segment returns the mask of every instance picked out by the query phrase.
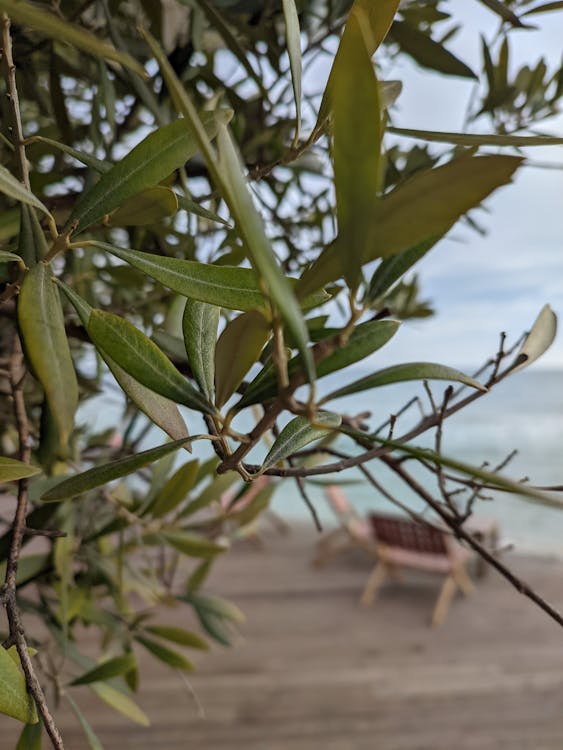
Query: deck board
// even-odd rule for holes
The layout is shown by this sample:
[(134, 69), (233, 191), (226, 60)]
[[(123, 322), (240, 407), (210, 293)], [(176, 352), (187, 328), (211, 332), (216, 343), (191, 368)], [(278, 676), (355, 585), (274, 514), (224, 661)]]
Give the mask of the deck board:
[[(209, 581), (209, 589), (235, 601), (248, 616), (234, 649), (213, 648), (209, 654), (195, 654), (199, 670), (188, 679), (197, 696), (197, 703), (179, 678), (143, 654), (139, 703), (153, 720), (150, 729), (139, 728), (108, 709), (85, 687), (73, 693), (95, 728), (106, 750), (186, 750), (405, 750), (561, 750), (563, 746), (563, 631), (493, 572), (479, 582), (473, 597), (455, 599), (444, 627), (436, 632), (428, 626), (439, 583), (435, 577), (414, 575), (385, 587), (377, 603), (367, 611), (356, 604), (371, 563), (359, 553), (347, 553), (318, 571), (309, 566), (315, 537), (312, 531), (296, 526), (287, 537), (267, 534), (263, 549), (241, 544), (218, 564)], [(516, 571), (549, 600), (563, 607), (562, 562), (512, 556), (506, 559)], [(86, 744), (71, 714), (62, 709), (57, 715), (69, 750), (86, 750)], [(19, 728), (16, 721), (1, 719), (2, 748), (13, 749)], [(184, 609), (162, 619), (191, 625)]]

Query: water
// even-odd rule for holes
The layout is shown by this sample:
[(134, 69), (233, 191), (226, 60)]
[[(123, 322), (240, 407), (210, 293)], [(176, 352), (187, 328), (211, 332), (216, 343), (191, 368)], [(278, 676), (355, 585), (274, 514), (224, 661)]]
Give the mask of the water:
[[(563, 370), (544, 370), (537, 368), (519, 373), (498, 385), (487, 395), (449, 419), (444, 425), (443, 454), (477, 466), (488, 460), (491, 468), (499, 463), (515, 448), (518, 454), (503, 473), (516, 481), (527, 475), (535, 485), (563, 485)], [(504, 493), (495, 493), (493, 501), (478, 503), (475, 510), (478, 516), (497, 519), (502, 541), (513, 545), (520, 552), (563, 556), (563, 511), (538, 505)], [(369, 410), (373, 413), (371, 424), (376, 427), (392, 412), (396, 411), (415, 393), (425, 400), (424, 390), (417, 384), (403, 383), (348, 397), (331, 405), (350, 415)], [(393, 511), (393, 506), (364, 481), (358, 470), (349, 470), (338, 475), (338, 481), (346, 481), (345, 491), (360, 513), (373, 509)], [(287, 480), (280, 484), (274, 497), (273, 510), (288, 521), (310, 521), (310, 515), (293, 481)], [(113, 424), (122, 402), (120, 397), (108, 399), (105, 395), (104, 409), (93, 399), (81, 410), (81, 420), (91, 422), (95, 418), (98, 430)], [(393, 496), (419, 511), (424, 507), (396, 477), (375, 462), (369, 465)], [(308, 492), (323, 522), (330, 528), (336, 522), (325, 502), (322, 486), (308, 481)], [(342, 376), (336, 375), (323, 379), (321, 391), (325, 393), (343, 385)], [(428, 474), (418, 471), (415, 476), (436, 496), (436, 488)], [(142, 447), (162, 443), (162, 433), (156, 427)], [(203, 457), (210, 456), (208, 444), (195, 444), (194, 455)], [(337, 446), (350, 454), (357, 451), (349, 440), (342, 439)], [(192, 433), (201, 431), (200, 420), (189, 419)], [(445, 385), (438, 383), (432, 386), (438, 402)], [(236, 426), (240, 429), (248, 429), (252, 423), (243, 417)], [(401, 424), (406, 428), (409, 422), (408, 415), (398, 426), (395, 435), (401, 435)], [(250, 457), (259, 461), (264, 452), (263, 446)], [(356, 369), (354, 379), (365, 374)], [(420, 443), (432, 446), (431, 439)]]

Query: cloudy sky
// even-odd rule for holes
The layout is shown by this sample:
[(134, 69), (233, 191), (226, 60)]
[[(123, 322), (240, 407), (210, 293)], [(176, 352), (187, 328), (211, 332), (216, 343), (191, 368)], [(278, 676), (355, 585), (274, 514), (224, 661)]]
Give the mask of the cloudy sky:
[[(496, 351), (499, 332), (504, 330), (515, 337), (530, 327), (541, 307), (548, 301), (563, 321), (563, 147), (528, 149), (526, 156), (536, 161), (560, 163), (562, 171), (523, 167), (518, 173), (514, 183), (499, 190), (486, 204), (487, 212), (479, 210), (474, 217), (488, 230), (485, 238), (459, 224), (418, 266), (424, 296), (432, 299), (438, 315), (425, 321), (404, 324), (403, 329), (378, 357), (378, 363), (423, 359), (436, 360), (452, 365), (474, 367)], [(404, 88), (394, 114), (395, 126), (460, 131), (472, 83), (460, 78), (445, 78), (404, 61), (392, 71), (392, 76), (403, 80)], [(560, 64), (563, 33), (563, 11), (535, 16), (535, 22), (542, 28), (534, 32), (518, 31), (510, 35), (512, 63), (536, 62), (542, 54), (552, 69)], [(463, 29), (449, 44), (450, 48), (478, 71), (480, 64), (480, 31), (490, 39), (498, 26), (495, 16), (475, 0), (452, 0), (451, 6), (456, 20), (463, 20)], [(554, 346), (535, 367), (563, 367), (563, 333), (559, 333)], [(563, 116), (542, 125), (542, 131), (563, 137)], [(487, 127), (484, 121), (476, 127)]]

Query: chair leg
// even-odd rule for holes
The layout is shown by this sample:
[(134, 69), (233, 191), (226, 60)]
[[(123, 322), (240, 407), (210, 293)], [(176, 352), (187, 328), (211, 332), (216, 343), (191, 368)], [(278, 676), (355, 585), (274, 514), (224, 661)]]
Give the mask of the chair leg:
[(369, 577), (360, 600), (361, 606), (368, 606), (372, 604), (378, 592), (386, 577), (387, 573), (384, 563), (378, 562)]
[(452, 599), (457, 588), (457, 585), (453, 575), (449, 574), (445, 579), (435, 606), (432, 618), (432, 627), (439, 627), (443, 622), (446, 616)]
[(452, 575), (454, 578), (456, 583), (466, 597), (474, 592), (475, 588), (467, 572), (463, 566), (459, 566), (452, 571)]

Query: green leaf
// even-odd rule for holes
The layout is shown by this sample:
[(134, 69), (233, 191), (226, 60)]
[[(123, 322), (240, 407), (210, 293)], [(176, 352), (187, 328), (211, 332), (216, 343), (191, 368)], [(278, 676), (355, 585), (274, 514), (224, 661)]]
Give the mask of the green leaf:
[[(175, 403), (169, 399), (154, 392), (140, 383), (122, 368), (102, 349), (97, 349), (122, 389), (131, 400), (152, 422), (158, 426), (174, 440), (179, 440), (188, 436), (188, 431), (184, 421)], [(58, 283), (77, 311), (83, 325), (87, 328), (92, 308), (69, 287), (62, 282)]]
[(559, 10), (563, 9), (563, 2), (560, 0), (554, 0), (556, 1), (541, 4), (522, 13), (522, 16), (524, 16)]
[[(182, 511), (180, 515), (181, 518), (189, 517), (214, 502), (219, 502), (222, 496), (240, 476), (237, 472), (229, 471), (214, 478), (199, 494), (195, 499), (191, 500), (187, 506)], [(202, 478), (198, 476), (198, 481)]]
[(399, 5), (399, 0), (380, 0), (376, 3), (371, 0), (355, 0), (350, 11), (346, 25), (332, 67), (320, 107), (316, 125), (311, 136), (310, 140), (314, 140), (322, 130), (332, 107), (332, 96), (335, 76), (338, 69), (343, 64), (342, 57), (342, 52), (348, 45), (351, 37), (356, 37), (357, 28), (360, 29), (368, 55), (371, 58), (388, 33)]
[(33, 466), (11, 458), (0, 456), (0, 483), (15, 481), (41, 473), (41, 468)]
[[(197, 152), (197, 142), (192, 135), (185, 121), (177, 120), (168, 125), (162, 126), (151, 133), (108, 171), (104, 173), (99, 181), (91, 188), (83, 193), (74, 207), (66, 225), (67, 229), (75, 219), (79, 221), (78, 232), (83, 231), (123, 204), (128, 199), (147, 189), (155, 186), (191, 158)], [(202, 113), (202, 120), (206, 131), (212, 138), (217, 131), (219, 118), (229, 118), (231, 113), (227, 109), (218, 114), (212, 113)]]
[(268, 321), (257, 311), (249, 311), (230, 321), (221, 334), (217, 342), (215, 353), (216, 406), (222, 407), (239, 385), (250, 368), (258, 359), (270, 335), (270, 327)]
[(30, 143), (36, 142), (45, 144), (63, 152), (97, 172), (102, 174), (110, 170), (113, 166), (111, 162), (101, 160), (92, 155), (75, 149), (67, 144), (42, 136), (32, 136), (25, 142)]
[(176, 106), (189, 124), (199, 145), (211, 175), (228, 205), (251, 262), (265, 286), (265, 292), (280, 313), (283, 320), (297, 343), (310, 382), (314, 381), (314, 363), (307, 345), (307, 329), (289, 282), (279, 266), (266, 234), (262, 219), (253, 202), (244, 173), (240, 157), (232, 141), (226, 126), (221, 122), (218, 132), (218, 158), (199, 117), (184, 87), (177, 77), (166, 56), (155, 40), (146, 31), (144, 35), (151, 48)]
[(131, 651), (122, 655), (106, 660), (73, 680), (70, 684), (75, 686), (78, 685), (88, 684), (94, 682), (104, 682), (112, 678), (123, 674), (135, 668), (136, 664), (135, 656)]
[(180, 194), (176, 194), (179, 208), (201, 217), (221, 224), (230, 228), (231, 226), (229, 222), (217, 214), (206, 209), (192, 200)]
[(42, 746), (42, 722), (38, 722), (34, 724), (26, 724), (21, 734), (16, 747), (15, 750), (41, 750)]
[(145, 627), (145, 630), (153, 635), (163, 639), (168, 640), (179, 645), (200, 650), (208, 650), (209, 646), (207, 642), (200, 636), (184, 629), (175, 626), (157, 625)]
[(136, 640), (148, 650), (151, 654), (164, 663), (173, 668), (185, 671), (193, 671), (193, 664), (183, 655), (151, 639), (146, 638), (142, 636), (136, 636)]
[(356, 288), (361, 276), (361, 267), (368, 248), (365, 244), (369, 241), (371, 217), (376, 205), (380, 184), (380, 154), (382, 131), (379, 89), (373, 66), (366, 46), (357, 14), (351, 13), (339, 51), (339, 65), (335, 66), (332, 85), (333, 117), (333, 155), (338, 224), (338, 237), (337, 242), (342, 272), (352, 290)]
[(74, 416), (78, 402), (78, 386), (65, 329), (63, 313), (59, 293), (54, 283), (51, 268), (40, 262), (25, 274), (18, 301), (18, 321), (27, 358), (32, 366), (35, 375), (45, 390), (47, 401), (57, 427), (61, 445), (67, 444), (74, 425)]
[[(432, 238), (436, 239), (446, 233), (465, 212), (478, 205), (497, 188), (510, 182), (515, 171), (522, 162), (520, 157), (496, 156), (464, 156), (439, 167), (419, 173), (387, 194), (380, 202), (378, 209), (373, 213), (368, 252), (365, 262), (394, 255)], [(303, 275), (298, 286), (298, 293), (303, 296), (340, 277), (340, 261), (336, 247), (332, 245), (328, 247)]]
[(94, 467), (86, 471), (67, 478), (50, 489), (41, 496), (42, 502), (53, 502), (75, 497), (105, 484), (113, 480), (127, 475), (155, 461), (180, 448), (194, 438), (183, 438), (183, 439), (171, 442), (110, 463)]
[(27, 690), (23, 673), (11, 657), (7, 650), (0, 646), (0, 713), (11, 717), (28, 724), (34, 724), (38, 722), (37, 714), (34, 702)]
[(144, 726), (149, 726), (150, 722), (148, 718), (145, 714), (133, 701), (129, 696), (106, 683), (102, 682), (95, 683), (90, 683), (89, 687), (105, 702), (115, 710), (121, 713), (132, 721)]
[(61, 17), (22, 0), (0, 0), (0, 10), (5, 11), (13, 21), (38, 31), (42, 36), (61, 42), (65, 42), (78, 49), (91, 55), (115, 62), (129, 68), (144, 78), (146, 74), (142, 65), (126, 53), (120, 52), (94, 34), (61, 19)]
[(176, 193), (167, 187), (158, 186), (146, 189), (124, 201), (121, 206), (109, 215), (106, 223), (108, 227), (125, 226), (143, 226), (153, 224), (176, 214), (178, 209), (178, 202)]
[[(344, 368), (368, 356), (386, 344), (398, 330), (400, 323), (396, 321), (388, 320), (386, 321), (368, 321), (357, 326), (353, 332), (347, 344), (338, 348), (330, 355), (317, 364), (317, 374), (319, 378)], [(275, 372), (271, 368), (265, 367), (249, 385), (236, 408), (243, 408), (255, 403), (264, 401), (274, 396), (277, 391), (277, 380)], [(291, 379), (299, 372), (301, 365), (299, 359), (295, 357), (289, 361), (288, 373)]]
[[(235, 266), (213, 265), (121, 248), (103, 242), (87, 241), (82, 246), (98, 248), (120, 258), (178, 294), (194, 300), (229, 309), (245, 311), (266, 307), (267, 301), (261, 291), (259, 280), (254, 270)], [(306, 310), (324, 303), (331, 298), (323, 291), (305, 298), (302, 304)], [(287, 279), (292, 286), (298, 283), (296, 279)]]
[(69, 701), (70, 705), (80, 724), (90, 748), (90, 750), (104, 750), (101, 743), (93, 731), (87, 720), (75, 702), (69, 694), (65, 691), (65, 698)]
[(457, 370), (440, 364), (421, 362), (412, 362), (389, 367), (366, 376), (330, 393), (321, 400), (319, 404), (325, 403), (330, 400), (369, 389), (399, 382), (417, 380), (444, 380), (454, 382), (459, 382), (485, 392), (488, 391), (481, 383)]
[(91, 313), (87, 328), (88, 333), (94, 344), (107, 354), (124, 370), (136, 380), (148, 388), (175, 402), (205, 413), (214, 413), (213, 407), (186, 379), (174, 366), (162, 351), (147, 337), (129, 322), (116, 315), (95, 309)]
[(211, 613), (223, 619), (231, 621), (238, 624), (245, 622), (245, 616), (241, 610), (232, 603), (220, 597), (206, 593), (196, 592), (191, 592), (187, 594), (179, 597), (179, 599), (192, 605), (198, 613), (203, 611)]
[(185, 348), (193, 375), (201, 390), (209, 401), (213, 401), (215, 372), (215, 346), (220, 315), (220, 307), (188, 298), (185, 306), (182, 323)]
[(151, 503), (146, 512), (150, 514), (153, 518), (160, 518), (176, 508), (185, 498), (194, 485), (199, 467), (198, 461), (194, 460), (184, 464), (170, 477)]
[(311, 442), (324, 437), (341, 424), (341, 416), (328, 412), (319, 412), (315, 415), (313, 423), (304, 417), (297, 417), (291, 420), (279, 434), (263, 462), (262, 469), (264, 470), (292, 455)]
[(552, 344), (555, 338), (557, 330), (557, 318), (550, 305), (545, 305), (540, 312), (519, 351), (514, 362), (513, 371), (519, 370), (528, 366), (544, 354)]
[(401, 49), (422, 66), (439, 72), (445, 75), (459, 76), (477, 80), (477, 77), (469, 67), (451, 53), (441, 44), (435, 41), (427, 34), (420, 31), (410, 24), (404, 22), (394, 21), (389, 35), (400, 45)]
[(286, 37), (286, 42), (290, 63), (291, 74), (296, 110), (296, 130), (294, 138), (294, 143), (298, 142), (301, 126), (302, 68), (300, 31), (299, 20), (295, 0), (282, 0), (284, 16)]
[(182, 553), (190, 557), (199, 557), (206, 558), (226, 551), (226, 547), (220, 544), (215, 543), (204, 537), (180, 530), (163, 530), (158, 533), (170, 546)]
[(425, 255), (436, 244), (436, 240), (432, 238), (409, 249), (385, 259), (379, 265), (376, 269), (372, 277), (368, 291), (366, 295), (367, 299), (373, 302), (378, 299), (387, 292), (390, 288), (399, 278)]
[(460, 133), (441, 131), (432, 131), (413, 129), (389, 127), (388, 132), (408, 137), (415, 138), (431, 142), (439, 142), (472, 147), (477, 146), (488, 146), (515, 147), (550, 146), (563, 144), (563, 138), (547, 136), (527, 136), (492, 134), (480, 134)]
[(237, 228), (248, 251), (251, 262), (265, 285), (267, 294), (279, 312), (297, 344), (309, 381), (313, 383), (315, 376), (315, 368), (311, 353), (307, 345), (308, 341), (307, 329), (300, 309), (289, 282), (279, 266), (266, 235), (262, 220), (255, 207), (247, 186), (239, 156), (226, 128), (220, 127), (218, 136), (219, 156), (218, 170), (222, 177), (222, 188), (227, 202), (236, 221)]
[(11, 252), (5, 251), (0, 250), (0, 263), (6, 263), (15, 262), (19, 264), (21, 268), (25, 268), (25, 264), (21, 256)]
[(54, 225), (54, 219), (49, 211), (41, 201), (7, 170), (4, 166), (0, 165), (0, 192), (5, 194), (17, 201), (34, 207), (38, 209), (48, 217)]

